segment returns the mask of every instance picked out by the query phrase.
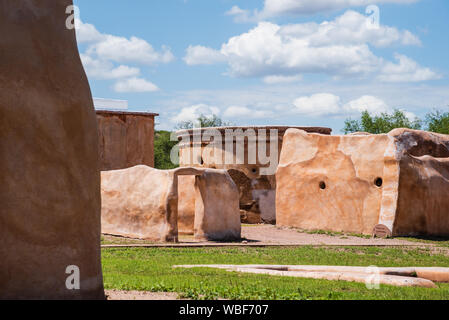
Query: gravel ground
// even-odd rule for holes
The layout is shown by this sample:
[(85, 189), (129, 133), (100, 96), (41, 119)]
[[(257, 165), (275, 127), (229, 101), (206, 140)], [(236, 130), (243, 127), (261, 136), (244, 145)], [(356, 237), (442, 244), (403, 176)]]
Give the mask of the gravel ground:
[(291, 228), (283, 228), (272, 225), (242, 225), (242, 241), (228, 243), (224, 242), (203, 242), (195, 240), (192, 236), (185, 236), (181, 235), (177, 244), (158, 243), (149, 241), (130, 239), (119, 237), (104, 235), (104, 247), (117, 246), (168, 246), (173, 247), (218, 246), (243, 246), (278, 245), (316, 245), (367, 246), (396, 246), (400, 245), (409, 246), (433, 246), (432, 244), (420, 242), (397, 239), (393, 239), (367, 238), (359, 236), (352, 236), (344, 234), (323, 234), (309, 233)]
[(178, 296), (178, 293), (156, 292), (134, 291), (107, 290), (104, 290), (108, 300), (177, 300)]
[(335, 234), (336, 235), (316, 234), (312, 234), (289, 228), (282, 228), (271, 225), (259, 225), (255, 226), (242, 226), (242, 237), (247, 239), (250, 242), (254, 242), (272, 244), (295, 245), (297, 244), (302, 245), (416, 245), (419, 243), (402, 240), (394, 239), (366, 238), (354, 236)]

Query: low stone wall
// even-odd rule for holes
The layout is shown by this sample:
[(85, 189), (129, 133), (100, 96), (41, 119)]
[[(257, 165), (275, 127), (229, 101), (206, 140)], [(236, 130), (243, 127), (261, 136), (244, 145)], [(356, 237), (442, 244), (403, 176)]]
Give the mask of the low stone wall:
[(396, 129), (387, 134), (371, 135), (326, 136), (317, 134), (309, 134), (301, 130), (292, 129), (287, 131), (276, 176), (277, 182), (276, 198), (277, 224), (281, 226), (290, 226), (305, 229), (317, 229), (389, 236), (408, 235), (449, 235), (449, 146), (449, 136), (407, 129)]
[(123, 169), (138, 165), (146, 165), (152, 167), (154, 166), (154, 118), (159, 114), (140, 112), (130, 112), (112, 111), (96, 110), (97, 120), (101, 167), (102, 171)]
[[(168, 242), (176, 242), (178, 238), (178, 223), (183, 233), (193, 233), (198, 240), (235, 240), (240, 239), (240, 223), (238, 203), (238, 191), (233, 181), (224, 170), (181, 168), (170, 170), (159, 170), (142, 165), (126, 169), (102, 172), (102, 233), (140, 239)], [(178, 203), (181, 203), (180, 199), (193, 207), (194, 215), (178, 218)], [(192, 182), (188, 193), (179, 192), (179, 185), (186, 186), (183, 181)]]

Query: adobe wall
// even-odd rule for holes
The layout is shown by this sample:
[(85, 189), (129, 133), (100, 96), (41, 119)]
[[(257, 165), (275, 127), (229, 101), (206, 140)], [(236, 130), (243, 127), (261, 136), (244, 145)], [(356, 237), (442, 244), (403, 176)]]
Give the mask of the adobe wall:
[(390, 132), (389, 136), (394, 137), (400, 167), (399, 190), (396, 213), (393, 220), (386, 214), (382, 215), (379, 223), (386, 225), (393, 235), (418, 235), (449, 236), (449, 135), (438, 134), (422, 131), (403, 129), (397, 129)]
[(141, 164), (154, 167), (154, 119), (157, 114), (152, 113), (130, 112), (108, 111), (97, 110), (98, 135), (100, 152), (101, 166), (102, 171), (122, 169)]
[(194, 235), (195, 206), (195, 200), (196, 196), (195, 185), (195, 180), (196, 180), (194, 176), (179, 176), (178, 179), (178, 230), (179, 234), (188, 235)]
[[(90, 88), (79, 56), (74, 29), (66, 29), (67, 7), (73, 3), (69, 0), (45, 1), (14, 0), (1, 2), (0, 11), (0, 129), (0, 166), (1, 170), (0, 205), (0, 299), (104, 299), (100, 254), (100, 175), (99, 171), (97, 126)], [(65, 286), (67, 282), (76, 286), (76, 272), (68, 266), (76, 266), (79, 270), (80, 289)], [(68, 279), (72, 274), (73, 280)]]
[[(225, 170), (185, 168), (179, 168), (171, 170), (160, 170), (142, 165), (126, 169), (107, 171), (102, 172), (102, 233), (148, 240), (168, 242), (177, 242), (180, 229), (187, 233), (193, 233), (198, 240), (233, 240), (240, 239), (240, 224), (237, 187)], [(189, 194), (193, 203), (194, 216), (189, 219), (187, 224), (178, 217), (179, 199), (187, 199), (180, 189), (182, 179), (194, 180)]]
[(290, 129), (286, 133), (279, 166), (276, 173), (277, 185), (276, 208), (278, 225), (296, 227), (302, 229), (340, 231), (382, 236), (413, 235), (449, 235), (449, 178), (449, 136), (406, 129), (396, 129), (387, 134), (369, 135), (326, 136), (318, 134), (309, 134), (301, 130)]
[[(248, 137), (244, 141), (244, 150), (245, 158), (240, 162), (243, 164), (237, 164), (237, 161), (225, 164), (226, 154), (235, 157), (236, 151), (235, 138), (231, 138), (231, 147), (233, 144), (233, 150), (226, 150), (226, 129), (235, 130), (241, 129), (243, 133), (254, 130), (256, 139), (259, 139), (258, 130), (266, 130), (266, 154), (270, 156), (270, 147), (272, 139), (276, 140), (278, 144), (278, 159), (282, 148), (283, 137), (286, 130), (292, 127), (282, 126), (265, 126), (259, 127), (255, 126), (253, 127), (231, 127), (209, 128), (182, 130), (177, 132), (178, 138), (180, 142), (179, 146), (180, 150), (180, 167), (189, 166), (207, 168), (225, 169), (229, 174), (238, 187), (240, 200), (240, 207), (242, 222), (247, 223), (275, 223), (276, 219), (275, 200), (275, 196), (276, 182), (274, 172), (269, 175), (263, 174), (262, 171), (267, 165), (262, 164), (258, 156), (254, 164), (250, 164), (248, 160)], [(213, 139), (203, 138), (203, 141), (199, 142), (195, 141), (194, 135), (200, 132), (203, 134), (210, 129), (217, 130), (221, 136), (222, 140), (220, 144), (213, 143)], [(192, 208), (191, 200), (187, 199), (181, 199), (181, 207), (186, 209), (180, 209), (179, 216), (188, 218), (180, 218), (189, 222), (194, 215)], [(311, 132), (316, 132), (328, 135), (331, 133), (331, 129), (318, 127), (295, 127)], [(222, 154), (221, 161), (217, 162), (214, 153), (214, 149), (218, 149)], [(202, 154), (199, 155), (199, 159), (193, 158), (197, 156), (194, 151), (195, 148), (200, 148)], [(270, 137), (270, 130), (277, 130), (276, 136)], [(187, 181), (186, 192), (191, 188), (192, 182)], [(186, 231), (189, 227), (189, 223), (186, 221)], [(210, 149), (207, 153), (204, 151)]]
[(174, 170), (159, 170), (143, 165), (119, 170), (102, 171), (101, 176), (102, 210), (102, 233), (140, 239), (171, 242), (178, 240), (177, 221), (177, 203), (178, 199), (177, 186), (177, 181)]

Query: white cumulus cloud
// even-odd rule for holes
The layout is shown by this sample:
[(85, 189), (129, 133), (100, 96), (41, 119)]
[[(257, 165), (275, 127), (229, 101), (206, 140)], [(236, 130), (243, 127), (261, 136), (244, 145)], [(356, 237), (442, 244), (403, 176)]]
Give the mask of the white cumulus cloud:
[(129, 38), (117, 36), (99, 32), (94, 25), (82, 22), (80, 19), (75, 19), (76, 27), (77, 43), (87, 45), (85, 52), (80, 54), (82, 62), (88, 76), (95, 79), (106, 80), (116, 79), (117, 81), (112, 87), (114, 91), (123, 93), (128, 92), (153, 92), (159, 90), (157, 86), (148, 80), (138, 77), (141, 73), (139, 66), (132, 66), (124, 64), (153, 65), (160, 63), (167, 63), (173, 61), (174, 57), (169, 48), (162, 46), (161, 50), (157, 50), (149, 43), (146, 40), (133, 36)]
[(235, 5), (232, 8), (226, 12), (225, 13), (225, 14), (230, 16), (234, 16), (234, 21), (237, 22), (246, 22), (250, 21), (255, 20), (255, 17), (252, 16), (250, 10), (245, 10)]
[(286, 75), (306, 73), (350, 74), (371, 72), (375, 69), (379, 62), (377, 57), (371, 52), (366, 44), (347, 45), (337, 44), (332, 44), (328, 46), (312, 46), (306, 38), (282, 35), (282, 27), (268, 22), (261, 22), (247, 33), (230, 38), (216, 54), (220, 53), (226, 57), (230, 68), (230, 74), (236, 76), (247, 77), (277, 75)]
[(144, 40), (136, 37), (127, 38), (110, 35), (106, 35), (103, 40), (91, 45), (87, 50), (87, 53), (91, 55), (95, 54), (103, 59), (118, 62), (132, 62), (151, 65), (158, 63), (167, 63), (173, 60), (174, 56), (169, 49), (164, 46), (160, 52), (155, 50), (151, 44)]
[(220, 52), (216, 50), (206, 47), (197, 45), (199, 46), (189, 46), (186, 51), (186, 55), (184, 59), (187, 65), (209, 64), (213, 64), (226, 61), (226, 57)]
[(115, 83), (113, 87), (114, 91), (122, 93), (130, 93), (135, 92), (133, 93), (152, 92), (157, 91), (160, 89), (154, 84), (146, 80), (141, 78), (134, 77), (132, 78), (120, 80)]
[(396, 4), (411, 4), (420, 0), (265, 0), (263, 8), (259, 10), (256, 9), (252, 11), (247, 9), (243, 9), (237, 6), (233, 6), (226, 14), (234, 16), (236, 22), (244, 22), (261, 20), (279, 16), (288, 15), (292, 16), (297, 15), (309, 15), (334, 11), (348, 8), (361, 7), (377, 4), (391, 3)]
[(269, 110), (259, 110), (250, 108), (246, 106), (230, 106), (224, 111), (223, 115), (227, 118), (263, 118), (268, 117), (273, 115), (273, 112)]
[(337, 114), (341, 112), (341, 106), (340, 97), (329, 93), (319, 93), (309, 96), (305, 96), (297, 98), (293, 103), (296, 108), (296, 111), (301, 114), (313, 116), (328, 115), (333, 115)]
[(344, 113), (353, 114), (358, 114), (364, 111), (367, 111), (373, 114), (378, 114), (389, 111), (389, 106), (382, 100), (376, 97), (368, 95), (365, 95), (361, 97), (350, 101), (344, 105), (343, 104), (342, 110)]
[[(190, 46), (184, 59), (189, 65), (204, 64), (226, 61), (229, 67), (228, 74), (237, 77), (263, 77), (266, 83), (294, 81), (294, 77), (306, 73), (325, 74), (337, 77), (345, 76), (358, 77), (365, 77), (371, 75), (387, 74), (388, 70), (394, 70), (396, 81), (422, 81), (432, 79), (433, 71), (420, 66), (411, 59), (404, 56), (407, 60), (398, 58), (400, 68), (395, 64), (375, 55), (371, 50), (370, 46), (379, 47), (386, 47), (394, 45), (421, 45), (419, 38), (407, 30), (400, 30), (396, 28), (382, 25), (377, 28), (372, 28), (367, 25), (365, 16), (354, 11), (348, 11), (332, 20), (321, 23), (308, 23), (281, 25), (269, 22), (261, 22), (255, 27), (245, 33), (232, 37), (218, 49), (209, 48), (201, 46)], [(414, 75), (411, 79), (407, 76), (401, 77), (401, 72)]]
[(85, 43), (102, 41), (104, 39), (104, 35), (98, 31), (94, 25), (87, 23), (82, 22), (80, 19), (75, 19), (76, 32), (77, 42), (80, 43)]
[(263, 78), (263, 81), (267, 84), (280, 84), (296, 82), (300, 81), (304, 78), (300, 75), (289, 76), (275, 75), (270, 75), (272, 76), (267, 76)]
[(86, 51), (88, 55), (95, 55), (102, 60), (108, 60), (118, 62), (133, 62), (145, 64), (167, 63), (172, 61), (174, 57), (170, 50), (166, 47), (163, 46), (161, 51), (155, 50), (152, 45), (145, 40), (134, 36), (128, 38), (102, 33), (97, 30), (94, 25), (82, 22), (83, 21), (76, 19), (76, 31), (78, 43), (87, 43), (88, 47)]
[(174, 123), (178, 123), (186, 121), (193, 121), (197, 120), (199, 116), (203, 115), (207, 117), (210, 117), (214, 115), (218, 115), (220, 113), (220, 109), (214, 106), (210, 106), (205, 104), (198, 104), (187, 107), (182, 108), (181, 111), (172, 117), (171, 120)]
[(325, 21), (319, 24), (314, 22), (308, 23), (285, 25), (279, 32), (287, 38), (297, 39), (301, 39), (308, 42), (313, 47), (347, 44), (362, 44), (367, 43), (377, 47), (386, 47), (393, 44), (410, 45), (420, 45), (421, 43), (418, 37), (407, 30), (402, 31), (395, 28), (383, 25), (379, 25), (379, 27), (373, 27), (364, 15), (354, 11), (350, 10), (337, 17), (332, 21)]
[(416, 82), (429, 80), (433, 80), (441, 78), (441, 75), (431, 70), (431, 69), (419, 66), (415, 61), (411, 59), (404, 55), (399, 54), (395, 54), (395, 58), (398, 63), (388, 62), (382, 67), (381, 73), (378, 77), (379, 80), (387, 82)]
[(365, 110), (373, 114), (379, 114), (390, 110), (389, 106), (382, 100), (376, 97), (367, 95), (361, 97), (350, 101), (346, 103), (343, 103), (340, 97), (336, 95), (328, 93), (320, 93), (309, 96), (303, 96), (294, 100), (293, 104), (296, 108), (295, 111), (300, 114), (314, 117), (325, 116), (341, 116), (356, 115)]
[(95, 79), (116, 79), (137, 76), (140, 72), (140, 68), (131, 67), (124, 65), (114, 66), (114, 64), (108, 61), (97, 59), (85, 54), (80, 54), (81, 59), (85, 69), (88, 76)]

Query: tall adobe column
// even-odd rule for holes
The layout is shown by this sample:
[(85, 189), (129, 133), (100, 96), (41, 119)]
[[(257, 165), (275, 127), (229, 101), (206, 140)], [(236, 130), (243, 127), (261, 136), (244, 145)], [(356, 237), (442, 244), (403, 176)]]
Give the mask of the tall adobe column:
[(0, 299), (104, 299), (100, 255), (100, 174), (99, 170), (97, 125), (90, 88), (80, 60), (74, 30), (66, 28), (66, 8), (72, 4), (71, 0), (9, 0), (0, 2), (0, 203)]

